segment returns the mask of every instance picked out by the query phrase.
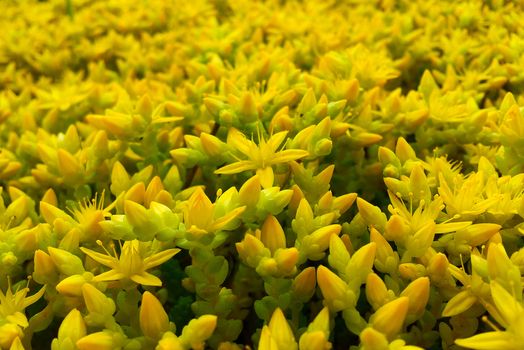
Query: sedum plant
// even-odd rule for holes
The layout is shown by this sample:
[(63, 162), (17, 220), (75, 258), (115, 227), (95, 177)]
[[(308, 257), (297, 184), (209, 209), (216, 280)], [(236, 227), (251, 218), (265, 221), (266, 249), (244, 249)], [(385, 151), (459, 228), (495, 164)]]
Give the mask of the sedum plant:
[(177, 349), (259, 350), (522, 349), (524, 248), (524, 72), (523, 4), (513, 1), (294, 1), (199, 0), (173, 1), (20, 0), (2, 2), (0, 56), (0, 349), (104, 350)]

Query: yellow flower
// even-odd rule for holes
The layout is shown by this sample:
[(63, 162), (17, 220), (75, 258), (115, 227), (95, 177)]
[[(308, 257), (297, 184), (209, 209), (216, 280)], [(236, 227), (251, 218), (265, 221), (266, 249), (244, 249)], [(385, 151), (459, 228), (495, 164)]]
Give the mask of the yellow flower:
[(57, 338), (54, 338), (51, 345), (51, 350), (58, 350), (65, 349), (69, 346), (70, 348), (80, 339), (85, 336), (87, 332), (86, 325), (79, 310), (75, 309), (71, 310), (68, 314), (63, 320), (59, 328)]
[(168, 316), (159, 300), (150, 292), (146, 291), (142, 296), (142, 301), (139, 314), (140, 328), (145, 336), (155, 339), (160, 339), (165, 332), (169, 331), (170, 325)]
[(400, 297), (380, 307), (370, 318), (370, 323), (373, 327), (375, 329), (379, 331), (389, 339), (394, 339), (402, 329), (409, 307), (409, 297)]
[(419, 202), (417, 208), (413, 211), (414, 205), (410, 198), (409, 208), (403, 200), (388, 190), (389, 197), (392, 204), (387, 208), (392, 214), (385, 227), (384, 237), (388, 240), (393, 240), (398, 244), (403, 245), (411, 256), (416, 257), (422, 256), (432, 244), (436, 234), (448, 233), (463, 229), (471, 225), (472, 221), (463, 221), (451, 222), (445, 221), (441, 223), (435, 223), (444, 208), (443, 198), (437, 195), (429, 202), (422, 198)]
[(330, 316), (328, 307), (324, 307), (317, 315), (313, 321), (309, 324), (306, 331), (301, 336), (299, 342), (299, 350), (328, 350), (332, 348), (332, 344), (328, 341), (329, 337), (330, 330), (330, 326), (329, 322)]
[(124, 335), (120, 333), (108, 330), (104, 330), (87, 335), (79, 339), (76, 343), (76, 347), (80, 350), (90, 350), (94, 349), (99, 350), (105, 350), (122, 349), (122, 346), (126, 339)]
[(354, 293), (349, 288), (347, 284), (337, 275), (329, 269), (322, 265), (320, 265), (317, 270), (317, 282), (324, 298), (324, 304), (328, 306), (332, 312), (337, 312), (355, 306), (356, 300)]
[(259, 144), (257, 145), (253, 140), (249, 140), (238, 130), (232, 128), (229, 133), (227, 141), (228, 145), (248, 158), (247, 160), (239, 160), (235, 163), (224, 166), (214, 172), (217, 174), (234, 174), (249, 170), (255, 170), (263, 187), (268, 188), (272, 186), (274, 181), (274, 174), (272, 165), (283, 163), (303, 158), (309, 155), (308, 151), (295, 149), (291, 150), (277, 150), (285, 139), (288, 131), (284, 131), (274, 134), (266, 141), (261, 132), (259, 134)]
[(45, 286), (41, 288), (38, 292), (28, 297), (25, 297), (29, 291), (28, 287), (23, 288), (22, 290), (17, 290), (14, 295), (11, 290), (10, 284), (5, 294), (0, 290), (0, 318), (2, 318), (13, 324), (17, 325), (23, 328), (28, 327), (28, 320), (24, 313), (25, 308), (34, 303), (45, 293)]
[[(483, 319), (494, 328), (495, 331), (478, 334), (465, 339), (458, 339), (454, 342), (458, 345), (466, 348), (482, 350), (501, 349), (516, 350), (524, 348), (524, 335), (522, 331), (524, 328), (524, 308), (522, 304), (517, 301), (513, 295), (512, 295), (498, 283), (495, 281), (491, 281), (491, 291), (494, 305), (488, 303), (487, 308), (491, 315), (505, 328), (505, 332), (501, 330), (485, 318)], [(518, 293), (522, 293), (519, 289)]]
[(205, 345), (206, 340), (210, 338), (215, 330), (217, 326), (217, 316), (215, 315), (207, 314), (191, 320), (182, 330), (182, 332), (179, 338), (182, 344), (184, 344), (186, 349), (202, 350), (206, 348)]
[(173, 333), (169, 331), (164, 333), (162, 338), (158, 343), (157, 347), (154, 349), (159, 350), (185, 350), (184, 346), (178, 337)]
[(230, 211), (229, 213), (219, 218), (215, 218), (215, 206), (206, 195), (201, 187), (198, 187), (189, 199), (183, 211), (184, 223), (188, 232), (197, 235), (201, 235), (219, 230), (223, 228), (242, 213), (245, 209), (245, 207), (240, 207)]
[(264, 276), (269, 275), (278, 275), (282, 276), (295, 274), (296, 270), (296, 265), (299, 258), (299, 252), (296, 247), (286, 248), (286, 243), (285, 234), (277, 218), (270, 214), (264, 222), (261, 229), (258, 229), (254, 232), (249, 230), (241, 242), (235, 244), (241, 259), (248, 265), (256, 269), (256, 272)]
[(10, 323), (6, 323), (0, 326), (0, 349), (6, 349), (12, 347), (15, 342), (17, 338), (23, 337), (23, 332), (21, 328), (15, 324)]
[[(104, 254), (82, 247), (80, 249), (87, 255), (101, 264), (111, 268), (111, 270), (98, 275), (93, 278), (93, 282), (124, 280), (128, 279), (138, 284), (153, 286), (161, 286), (162, 282), (159, 278), (145, 271), (160, 265), (174, 256), (181, 249), (169, 249), (156, 253), (151, 252), (150, 242), (141, 242), (137, 240), (133, 240), (124, 242), (119, 257), (113, 246), (113, 255), (108, 251)], [(102, 245), (101, 241), (97, 241), (98, 245)]]
[(361, 332), (359, 336), (361, 341), (361, 349), (366, 350), (388, 350), (392, 349), (399, 350), (423, 350), (420, 347), (411, 345), (406, 345), (404, 340), (400, 339), (393, 340), (392, 342), (389, 342), (386, 336), (382, 333), (371, 327), (368, 327)]
[[(451, 217), (458, 214), (463, 219), (473, 219), (482, 214), (502, 198), (498, 196), (492, 196), (485, 198), (484, 192), (486, 188), (486, 176), (483, 172), (471, 173), (466, 179), (461, 174), (447, 180), (441, 172), (439, 175), (439, 185), (438, 189), (439, 193), (442, 198), (445, 205), (447, 214)], [(453, 180), (453, 186), (448, 185)]]
[(103, 221), (105, 217), (110, 217), (110, 211), (114, 208), (116, 201), (110, 204), (106, 207), (104, 206), (105, 196), (105, 191), (103, 190), (99, 197), (98, 193), (95, 193), (94, 198), (90, 200), (85, 199), (81, 202), (73, 204), (68, 210), (73, 214), (74, 218), (82, 232), (82, 240), (90, 240), (92, 241), (99, 237), (103, 230), (99, 223)]
[(86, 325), (93, 327), (105, 325), (107, 322), (116, 311), (116, 306), (114, 301), (94, 286), (88, 283), (84, 283), (80, 288), (88, 314), (85, 318)]
[(276, 349), (288, 349), (293, 350), (298, 348), (294, 335), (283, 313), (279, 307), (273, 313), (268, 325), (263, 328), (259, 344), (259, 349), (265, 349), (269, 350)]

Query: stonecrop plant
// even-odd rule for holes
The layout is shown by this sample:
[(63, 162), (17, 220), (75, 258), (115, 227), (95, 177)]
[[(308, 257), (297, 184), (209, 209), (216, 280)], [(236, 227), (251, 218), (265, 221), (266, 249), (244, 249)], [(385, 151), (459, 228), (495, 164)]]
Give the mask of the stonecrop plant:
[(524, 349), (524, 1), (371, 0), (367, 1), (229, 0), (2, 0), (0, 8), (0, 350), (149, 350), (307, 350)]

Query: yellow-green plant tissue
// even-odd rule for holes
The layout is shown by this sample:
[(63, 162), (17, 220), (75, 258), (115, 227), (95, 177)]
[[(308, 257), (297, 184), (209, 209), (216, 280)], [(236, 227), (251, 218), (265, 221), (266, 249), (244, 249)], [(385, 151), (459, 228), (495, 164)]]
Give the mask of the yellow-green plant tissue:
[(190, 0), (1, 0), (0, 15), (0, 350), (417, 350), (524, 350), (524, 1), (494, 0)]

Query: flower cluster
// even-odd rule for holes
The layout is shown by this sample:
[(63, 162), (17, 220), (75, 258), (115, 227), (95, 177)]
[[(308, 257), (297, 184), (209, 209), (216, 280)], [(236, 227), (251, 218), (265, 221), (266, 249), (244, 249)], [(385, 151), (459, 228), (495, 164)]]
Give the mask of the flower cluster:
[(196, 0), (190, 1), (7, 0), (2, 2), (0, 56), (0, 349), (27, 350), (44, 346), (53, 350), (239, 349), (281, 350), (352, 349), (524, 349), (524, 303), (524, 25), (524, 2), (499, 0), (462, 2), (389, 0), (363, 1)]

